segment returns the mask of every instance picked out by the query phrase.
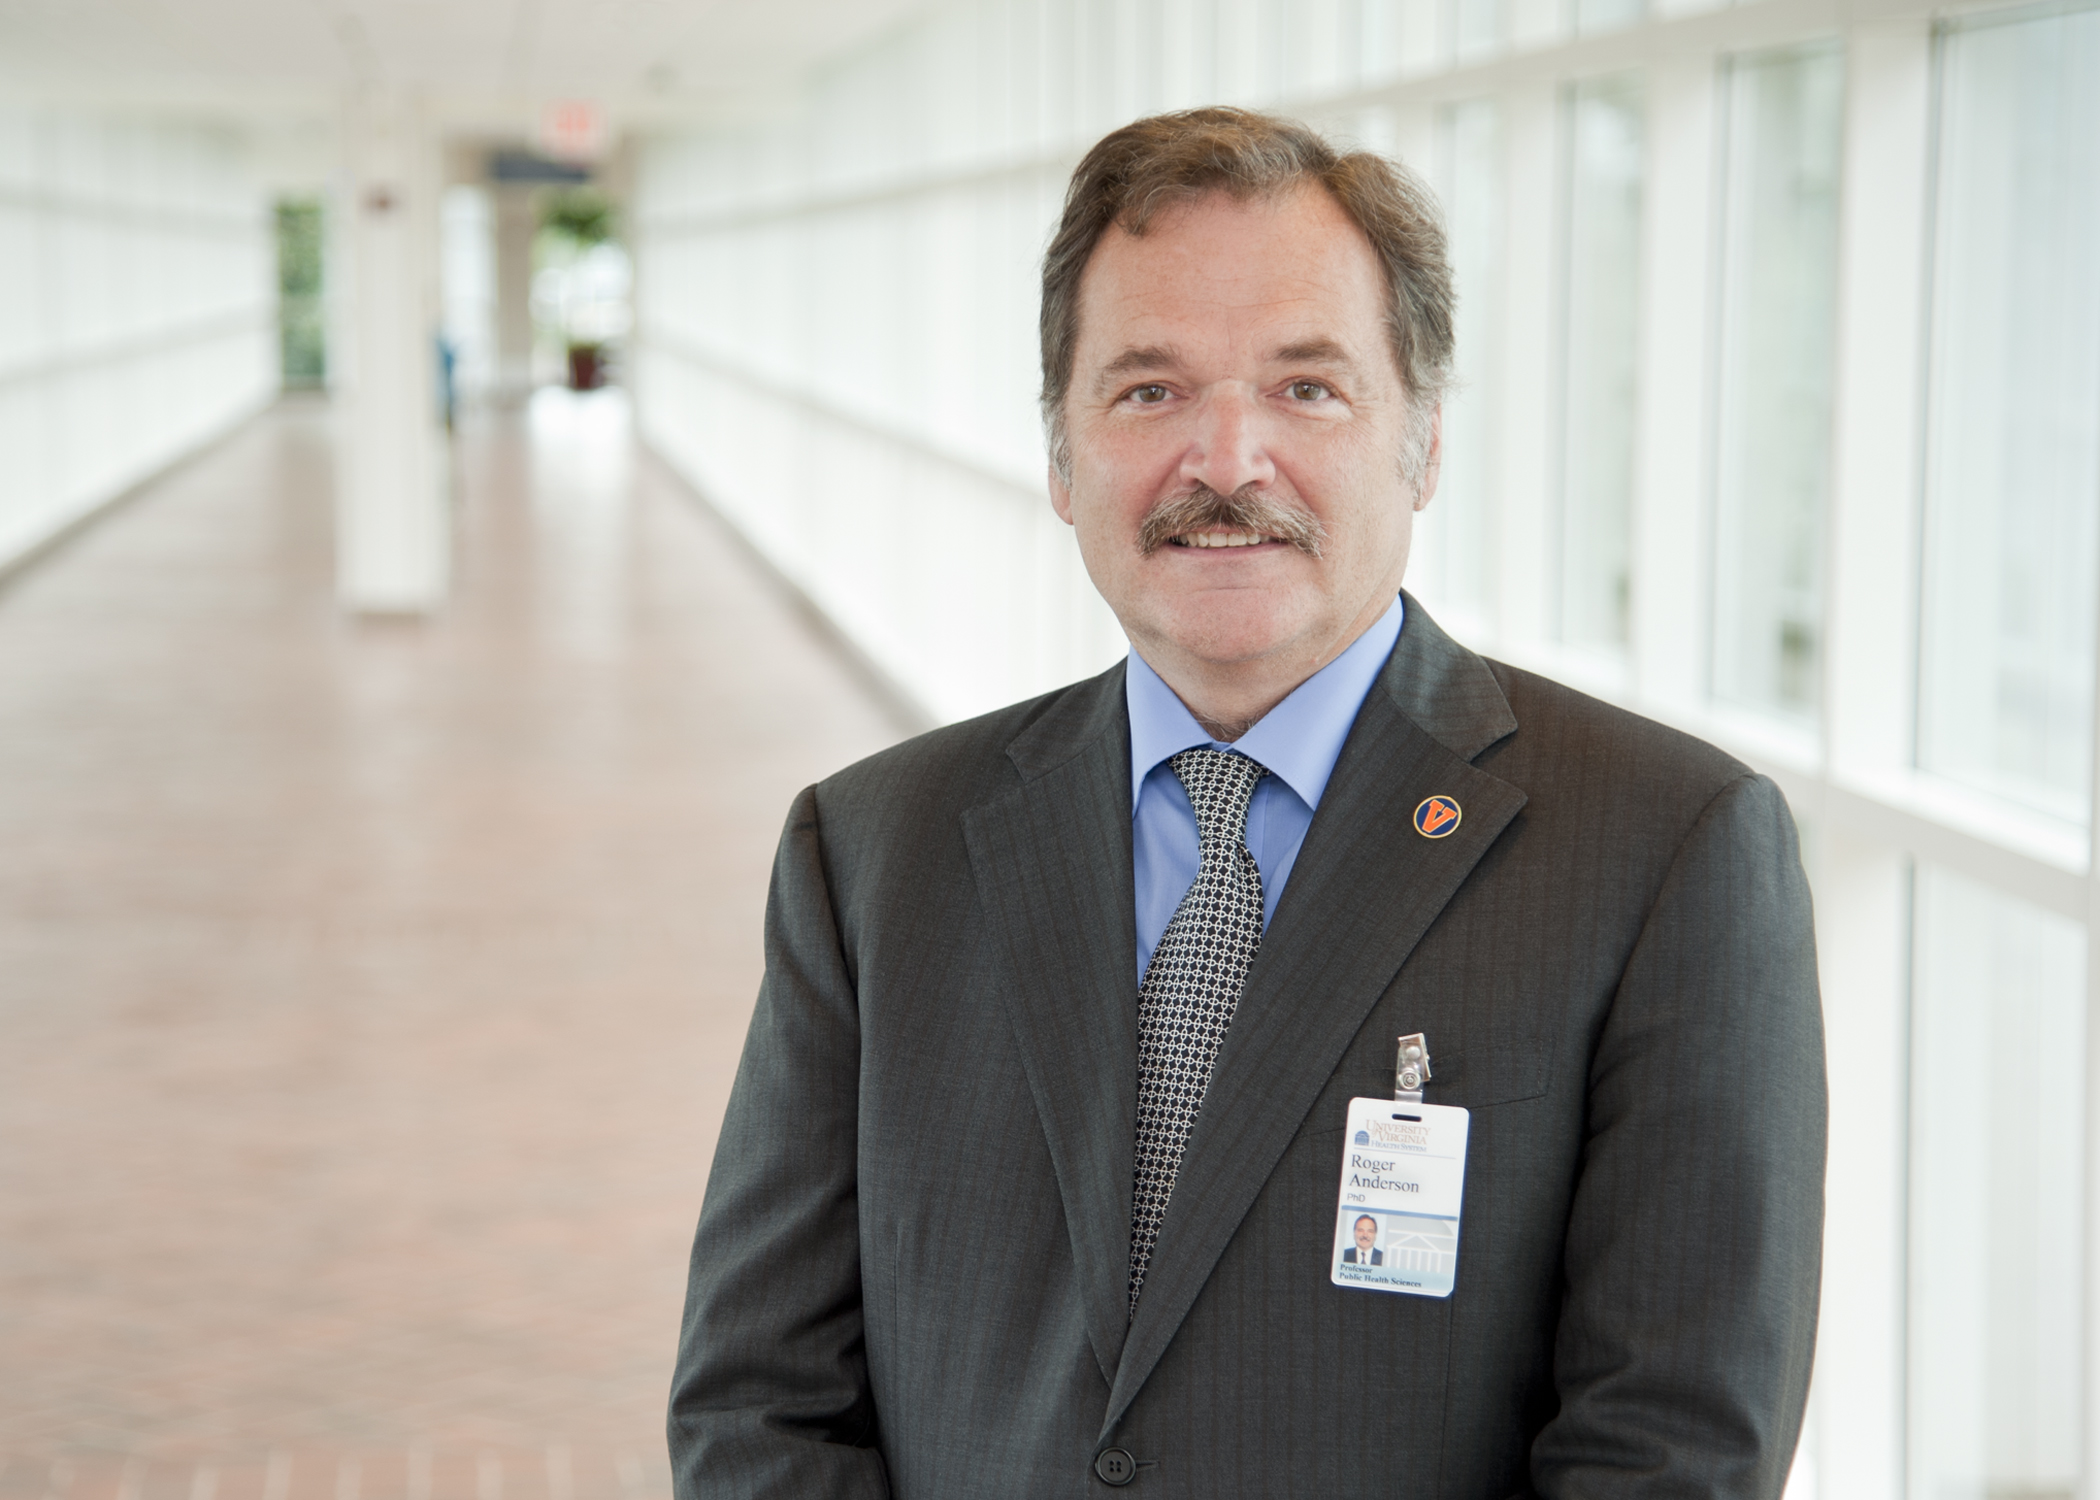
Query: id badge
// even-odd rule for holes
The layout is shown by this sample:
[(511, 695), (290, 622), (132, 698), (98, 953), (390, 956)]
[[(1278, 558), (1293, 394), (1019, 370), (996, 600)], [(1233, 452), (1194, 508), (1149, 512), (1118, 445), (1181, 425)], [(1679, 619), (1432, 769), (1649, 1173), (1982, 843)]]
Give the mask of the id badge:
[(1469, 1114), (1464, 1108), (1369, 1098), (1352, 1099), (1345, 1134), (1331, 1280), (1340, 1287), (1442, 1298), (1451, 1295), (1455, 1282)]

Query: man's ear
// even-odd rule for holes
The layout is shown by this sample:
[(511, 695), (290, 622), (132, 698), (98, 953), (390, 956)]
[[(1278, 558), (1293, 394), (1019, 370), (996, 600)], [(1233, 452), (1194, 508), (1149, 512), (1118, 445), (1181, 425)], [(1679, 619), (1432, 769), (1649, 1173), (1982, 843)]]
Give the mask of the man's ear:
[(1072, 501), (1069, 487), (1054, 465), (1048, 465), (1046, 469), (1048, 488), (1052, 508), (1059, 518), (1068, 525), (1072, 524)]
[(1426, 508), (1434, 496), (1440, 476), (1441, 454), (1441, 403), (1432, 410), (1430, 441), (1421, 479), (1412, 508), (1418, 513)]

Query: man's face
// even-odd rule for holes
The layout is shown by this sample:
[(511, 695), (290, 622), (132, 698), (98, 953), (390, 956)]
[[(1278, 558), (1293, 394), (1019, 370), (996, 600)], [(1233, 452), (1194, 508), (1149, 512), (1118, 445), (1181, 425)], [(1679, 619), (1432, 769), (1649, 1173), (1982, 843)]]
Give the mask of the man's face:
[(1377, 1232), (1375, 1221), (1367, 1217), (1358, 1220), (1355, 1226), (1354, 1233), (1355, 1242), (1360, 1252), (1368, 1253), (1374, 1246)]
[[(1075, 527), (1088, 572), (1137, 646), (1157, 667), (1182, 657), (1224, 667), (1293, 653), (1321, 666), (1391, 603), (1406, 567), (1412, 515), (1434, 492), (1434, 455), (1419, 491), (1400, 475), (1409, 401), (1387, 340), (1385, 280), (1369, 243), (1330, 195), (1314, 186), (1243, 204), (1217, 193), (1162, 215), (1141, 238), (1112, 227), (1097, 246), (1080, 284), (1078, 344), (1065, 412), (1071, 455), (1069, 480), (1050, 480), (1056, 512)], [(1192, 495), (1197, 516), (1207, 495), (1245, 498), (1252, 506), (1238, 522), (1169, 520), (1148, 537), (1147, 519)]]

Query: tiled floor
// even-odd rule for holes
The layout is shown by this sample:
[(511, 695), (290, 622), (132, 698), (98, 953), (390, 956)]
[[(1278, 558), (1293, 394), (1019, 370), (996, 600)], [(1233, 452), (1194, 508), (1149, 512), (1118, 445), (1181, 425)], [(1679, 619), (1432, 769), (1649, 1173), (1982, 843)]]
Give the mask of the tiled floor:
[(329, 438), (321, 407), (280, 406), (0, 593), (0, 1500), (650, 1500), (665, 1489), (660, 1417), (692, 1221), (759, 968), (759, 922), (772, 843), (795, 788), (898, 737), (880, 705), (661, 469), (632, 450), (621, 397), (548, 394), (523, 418), (470, 422), (458, 445), (462, 548), (455, 604), (426, 623), (346, 621), (329, 600)]

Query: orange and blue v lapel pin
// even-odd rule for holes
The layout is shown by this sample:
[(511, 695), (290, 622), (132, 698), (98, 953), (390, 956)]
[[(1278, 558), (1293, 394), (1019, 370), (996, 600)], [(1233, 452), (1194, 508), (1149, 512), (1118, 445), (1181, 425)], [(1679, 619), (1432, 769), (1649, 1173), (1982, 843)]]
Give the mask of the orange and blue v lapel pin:
[(1426, 838), (1439, 839), (1446, 837), (1457, 829), (1462, 817), (1462, 809), (1453, 798), (1443, 795), (1433, 795), (1424, 799), (1414, 811), (1413, 822), (1418, 832)]

